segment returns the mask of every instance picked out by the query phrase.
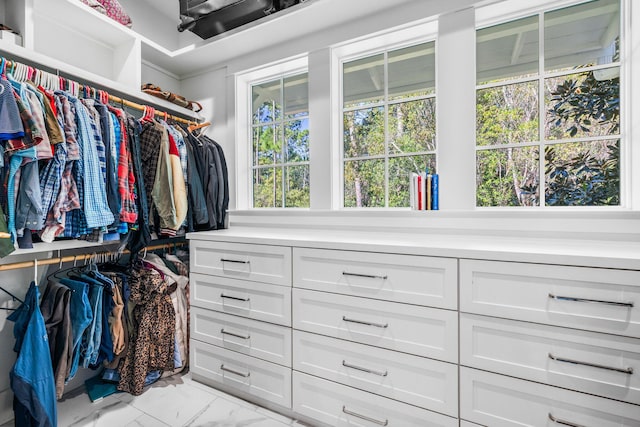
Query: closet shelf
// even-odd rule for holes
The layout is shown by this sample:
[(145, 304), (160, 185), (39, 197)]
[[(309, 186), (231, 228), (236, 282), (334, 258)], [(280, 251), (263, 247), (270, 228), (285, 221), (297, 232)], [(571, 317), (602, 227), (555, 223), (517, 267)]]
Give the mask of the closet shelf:
[(54, 70), (58, 70), (64, 76), (83, 83), (84, 82), (91, 86), (101, 87), (112, 94), (153, 106), (161, 110), (191, 118), (198, 121), (203, 119), (201, 115), (195, 112), (164, 100), (147, 94), (143, 92), (138, 88), (133, 89), (127, 86), (104, 77), (58, 60), (49, 56), (30, 50), (12, 43), (7, 42), (0, 39), (0, 54), (8, 59), (15, 59), (28, 65), (32, 65), (39, 68)]
[(59, 0), (55, 1), (47, 0), (34, 0), (34, 13), (80, 33), (83, 37), (89, 34), (95, 40), (112, 47), (134, 40), (138, 37), (136, 33), (127, 27), (100, 13), (77, 0)]

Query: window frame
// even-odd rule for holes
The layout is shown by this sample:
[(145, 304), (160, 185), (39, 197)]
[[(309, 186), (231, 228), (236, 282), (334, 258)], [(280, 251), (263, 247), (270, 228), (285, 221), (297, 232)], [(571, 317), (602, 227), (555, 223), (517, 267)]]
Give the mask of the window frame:
[[(334, 168), (338, 173), (339, 178), (333, 188), (335, 205), (338, 210), (409, 210), (409, 207), (389, 207), (389, 158), (405, 157), (400, 155), (390, 155), (388, 147), (389, 130), (387, 108), (393, 105), (411, 101), (430, 99), (435, 99), (437, 104), (437, 96), (438, 26), (437, 17), (422, 22), (413, 24), (409, 27), (386, 32), (378, 35), (373, 35), (367, 39), (343, 44), (332, 48), (332, 52), (336, 65), (333, 73), (337, 78), (339, 89), (334, 105), (333, 111), (337, 111), (335, 121), (339, 123), (333, 143), (338, 163)], [(345, 180), (344, 172), (345, 158), (343, 137), (344, 133), (344, 112), (357, 111), (364, 106), (344, 108), (344, 64), (349, 62), (374, 56), (384, 54), (385, 84), (383, 101), (367, 104), (365, 108), (383, 107), (385, 112), (385, 152), (380, 155), (349, 158), (349, 162), (365, 159), (385, 159), (385, 207), (345, 207), (345, 194), (344, 190)], [(388, 56), (389, 52), (430, 42), (434, 42), (435, 58), (435, 81), (433, 93), (428, 95), (390, 101), (388, 97)], [(437, 166), (438, 162), (438, 139), (437, 110), (436, 106), (436, 130), (435, 134), (436, 150), (413, 153), (410, 155), (433, 155)]]
[[(536, 76), (505, 79), (498, 82), (480, 85), (476, 83), (475, 97), (478, 90), (512, 84), (528, 82), (536, 82), (538, 87), (539, 141), (528, 141), (524, 144), (515, 144), (519, 147), (539, 147), (539, 206), (477, 206), (477, 182), (474, 188), (476, 210), (498, 210), (511, 211), (518, 210), (553, 211), (587, 211), (628, 210), (640, 208), (640, 185), (634, 190), (631, 184), (633, 177), (631, 164), (639, 165), (638, 160), (640, 149), (631, 147), (632, 141), (630, 122), (632, 105), (631, 65), (632, 61), (638, 63), (640, 58), (633, 59), (630, 48), (639, 37), (640, 33), (631, 31), (631, 13), (630, 0), (620, 0), (620, 59), (616, 62), (577, 69), (557, 71), (546, 71), (544, 65), (545, 40), (544, 33), (544, 17), (546, 13), (577, 5), (589, 3), (594, 0), (530, 0), (526, 8), (520, 7), (517, 0), (512, 0), (476, 9), (476, 22), (475, 31), (521, 19), (533, 16), (538, 16), (538, 36), (539, 62)], [(546, 110), (544, 81), (550, 78), (615, 67), (620, 68), (620, 123), (618, 136), (565, 138), (560, 140), (546, 139), (544, 132)], [(611, 206), (548, 206), (545, 202), (546, 180), (544, 166), (544, 147), (552, 145), (615, 139), (619, 139), (620, 149), (619, 167), (620, 171), (619, 205)], [(478, 146), (476, 141), (475, 152), (493, 149), (508, 148), (514, 144)]]
[[(298, 120), (305, 120), (309, 121), (310, 117), (309, 107), (307, 107), (307, 114), (302, 117), (297, 117), (287, 118), (285, 114), (285, 101), (284, 88), (285, 82), (288, 78), (300, 76), (306, 74), (308, 79), (308, 71), (297, 71), (282, 74), (274, 78), (269, 78), (252, 81), (249, 85), (249, 91), (252, 92), (254, 86), (258, 86), (265, 83), (274, 82), (278, 81), (280, 86), (279, 90), (279, 94), (282, 101), (282, 108), (281, 117), (265, 123), (253, 123), (253, 106), (249, 109), (251, 128), (250, 136), (251, 152), (253, 153), (253, 136), (256, 129), (266, 126), (271, 126), (275, 129), (278, 129), (281, 140), (281, 161), (276, 163), (264, 165), (257, 164), (253, 164), (253, 155), (251, 157), (251, 163), (250, 168), (252, 176), (252, 181), (250, 199), (250, 205), (252, 209), (277, 209), (281, 208), (286, 209), (309, 209), (306, 207), (286, 206), (287, 197), (286, 190), (286, 172), (288, 167), (303, 166), (310, 167), (311, 162), (311, 158), (305, 161), (291, 162), (286, 160), (287, 140), (286, 127), (288, 123)], [(280, 170), (282, 174), (281, 179), (282, 192), (281, 199), (282, 206), (273, 206), (255, 207), (254, 181), (254, 172), (267, 169)], [(308, 92), (307, 94), (307, 104), (308, 106)]]
[[(266, 207), (254, 207), (253, 182), (253, 144), (252, 89), (254, 85), (286, 77), (309, 72), (307, 54), (294, 57), (239, 73), (233, 76), (234, 90), (236, 98), (235, 118), (236, 116), (235, 131), (237, 167), (236, 176), (236, 192), (237, 196), (236, 209), (263, 210), (288, 210), (292, 209), (303, 210), (308, 208)], [(309, 121), (313, 113), (309, 110)], [(308, 166), (311, 167), (311, 153)], [(310, 141), (312, 136), (310, 131)]]

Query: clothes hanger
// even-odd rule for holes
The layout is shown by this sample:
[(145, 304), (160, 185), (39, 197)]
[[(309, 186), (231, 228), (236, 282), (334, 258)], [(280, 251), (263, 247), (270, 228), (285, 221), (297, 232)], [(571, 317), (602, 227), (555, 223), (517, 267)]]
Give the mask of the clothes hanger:
[(193, 124), (188, 126), (189, 133), (190, 132), (192, 132), (196, 130), (204, 128), (211, 125), (211, 122), (207, 121), (199, 124)]
[[(22, 305), (24, 302), (24, 301), (17, 297), (12, 293), (0, 286), (0, 290), (11, 296), (13, 301), (17, 301), (21, 303)], [(10, 308), (8, 308), (0, 307), (0, 309), (10, 311), (12, 311), (16, 309)]]

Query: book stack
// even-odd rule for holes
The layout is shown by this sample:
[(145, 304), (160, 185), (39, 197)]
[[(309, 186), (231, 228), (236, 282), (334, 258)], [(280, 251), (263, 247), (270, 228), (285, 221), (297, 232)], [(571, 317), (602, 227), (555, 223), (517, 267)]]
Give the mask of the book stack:
[(439, 178), (438, 174), (431, 174), (427, 171), (419, 174), (415, 173), (411, 173), (410, 192), (410, 208), (413, 210), (439, 210), (439, 194), (438, 190), (439, 184)]

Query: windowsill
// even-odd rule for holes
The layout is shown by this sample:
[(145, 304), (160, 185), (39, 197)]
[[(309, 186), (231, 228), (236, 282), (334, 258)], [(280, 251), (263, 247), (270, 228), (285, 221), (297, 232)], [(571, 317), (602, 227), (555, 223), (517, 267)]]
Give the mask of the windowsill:
[(276, 228), (308, 230), (339, 230), (378, 233), (418, 234), (427, 237), (431, 235), (462, 235), (515, 237), (524, 239), (535, 238), (570, 239), (631, 242), (640, 242), (640, 211), (620, 210), (583, 210), (579, 211), (559, 210), (532, 210), (480, 209), (471, 211), (412, 211), (404, 209), (354, 209), (332, 210), (290, 209), (254, 209), (248, 210), (229, 211), (230, 227)]

